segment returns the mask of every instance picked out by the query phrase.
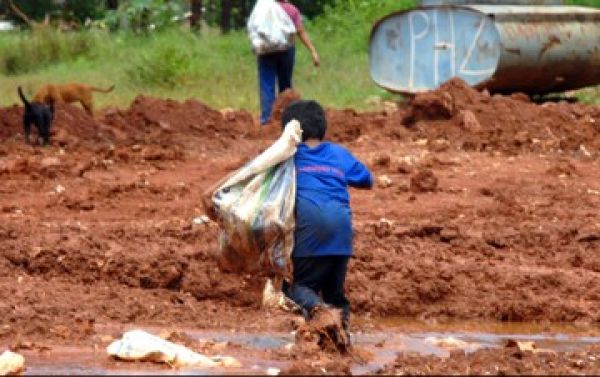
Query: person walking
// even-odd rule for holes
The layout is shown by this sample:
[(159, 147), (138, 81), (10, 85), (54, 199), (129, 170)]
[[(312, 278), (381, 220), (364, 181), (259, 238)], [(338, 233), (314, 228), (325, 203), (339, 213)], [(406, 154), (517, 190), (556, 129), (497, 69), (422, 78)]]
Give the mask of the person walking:
[[(292, 78), (295, 61), (295, 56), (296, 52), (294, 40), (292, 40), (292, 46), (283, 51), (279, 51), (258, 55), (258, 67), (261, 111), (260, 120), (261, 125), (267, 124), (271, 117), (272, 107), (275, 101), (276, 95), (275, 88), (276, 82), (280, 93), (287, 89), (292, 87)], [(277, 0), (277, 4), (282, 7), (285, 12), (291, 19), (296, 29), (296, 34), (309, 51), (314, 65), (319, 67), (320, 63), (320, 58), (310, 38), (303, 25), (301, 14), (295, 6), (286, 0)]]
[(334, 324), (339, 314), (344, 333), (337, 336), (341, 346), (346, 347), (350, 346), (349, 326), (350, 304), (345, 295), (345, 283), (349, 260), (353, 253), (353, 232), (349, 188), (370, 189), (373, 185), (373, 176), (369, 169), (350, 152), (339, 144), (324, 141), (327, 125), (325, 111), (318, 102), (310, 100), (299, 100), (292, 103), (284, 110), (281, 121), (283, 127), (294, 119), (300, 122), (302, 130), (302, 143), (298, 145), (294, 160), (296, 171), (296, 184), (294, 248), (292, 253), (293, 273), (293, 283), (284, 282), (283, 291), (290, 298), (302, 309), (306, 319), (320, 323)]

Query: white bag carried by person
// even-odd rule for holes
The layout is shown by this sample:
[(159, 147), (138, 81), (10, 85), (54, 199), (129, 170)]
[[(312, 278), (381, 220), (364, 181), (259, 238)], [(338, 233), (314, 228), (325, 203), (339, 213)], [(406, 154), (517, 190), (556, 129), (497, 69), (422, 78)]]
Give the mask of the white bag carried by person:
[(293, 40), (296, 32), (296, 28), (292, 20), (282, 7), (273, 0), (258, 0), (253, 9), (249, 17), (247, 24), (248, 35), (251, 42), (254, 53), (260, 55), (285, 50), (293, 46)]
[(212, 194), (211, 201), (212, 209), (217, 215), (218, 223), (221, 228), (219, 238), (219, 260), (222, 267), (234, 272), (254, 273), (258, 272), (273, 273), (282, 277), (291, 277), (291, 255), (293, 248), (295, 221), (294, 214), (296, 187), (296, 175), (293, 156), (301, 139), (302, 130), (298, 121), (293, 120), (287, 124), (281, 137), (265, 151), (228, 177)]

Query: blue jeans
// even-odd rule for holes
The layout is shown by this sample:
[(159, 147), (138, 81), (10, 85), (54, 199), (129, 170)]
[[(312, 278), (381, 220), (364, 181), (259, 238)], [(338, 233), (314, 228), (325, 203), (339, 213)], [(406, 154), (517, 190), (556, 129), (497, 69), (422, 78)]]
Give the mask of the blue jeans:
[(305, 315), (311, 312), (313, 308), (323, 303), (329, 304), (342, 310), (342, 321), (347, 324), (350, 314), (350, 304), (344, 293), (344, 288), (347, 270), (347, 266), (350, 258), (349, 256), (334, 255), (332, 256), (308, 257), (293, 257), (293, 281), (291, 285), (286, 283), (283, 287), (284, 293), (303, 309)]
[(292, 75), (295, 62), (295, 47), (292, 47), (287, 50), (258, 56), (258, 67), (260, 94), (261, 114), (260, 121), (262, 125), (268, 122), (271, 116), (272, 107), (276, 97), (275, 92), (275, 85), (277, 80), (278, 88), (278, 92), (280, 93), (287, 89), (292, 87)]

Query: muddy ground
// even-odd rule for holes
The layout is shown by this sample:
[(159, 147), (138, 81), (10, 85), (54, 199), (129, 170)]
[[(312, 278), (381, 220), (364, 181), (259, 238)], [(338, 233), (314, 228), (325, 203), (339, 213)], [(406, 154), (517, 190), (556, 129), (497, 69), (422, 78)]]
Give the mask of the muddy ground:
[(600, 371), (600, 351), (596, 345), (583, 350), (571, 352), (555, 352), (550, 350), (539, 352), (529, 351), (523, 352), (513, 347), (483, 349), (470, 353), (459, 350), (452, 352), (446, 357), (430, 356), (426, 357), (407, 354), (400, 355), (395, 362), (378, 371), (377, 374), (411, 375), (520, 375), (567, 375), (574, 374), (597, 375)]
[[(379, 183), (373, 191), (351, 191), (355, 233), (355, 255), (350, 266), (347, 288), (355, 315), (355, 329), (361, 329), (377, 318), (398, 316), (436, 322), (464, 320), (559, 322), (594, 325), (600, 322), (600, 162), (600, 106), (550, 102), (535, 105), (525, 95), (495, 96), (476, 91), (454, 80), (436, 91), (419, 95), (411, 103), (381, 112), (359, 113), (353, 110), (328, 110), (328, 139), (344, 144), (373, 170)], [(264, 149), (279, 134), (279, 123), (259, 130), (248, 112), (228, 109), (217, 111), (196, 100), (181, 102), (140, 96), (126, 109), (106, 108), (92, 119), (77, 106), (58, 106), (51, 146), (44, 148), (24, 144), (20, 120), (22, 107), (0, 108), (0, 291), (0, 343), (9, 346), (39, 344), (61, 346), (103, 346), (121, 330), (136, 326), (251, 331), (291, 331), (293, 315), (259, 309), (263, 279), (220, 272), (214, 259), (217, 229), (214, 224), (193, 224), (193, 219), (204, 214), (199, 195), (205, 188)], [(409, 372), (427, 371), (425, 364), (413, 363)], [(451, 361), (465, 367), (470, 361), (452, 356)], [(106, 326), (120, 330), (103, 331)]]

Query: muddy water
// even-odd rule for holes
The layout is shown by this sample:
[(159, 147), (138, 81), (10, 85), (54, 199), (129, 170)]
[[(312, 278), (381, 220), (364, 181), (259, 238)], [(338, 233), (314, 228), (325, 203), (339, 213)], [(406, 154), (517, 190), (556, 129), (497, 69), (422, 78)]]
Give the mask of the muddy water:
[[(398, 353), (404, 352), (425, 355), (447, 356), (452, 348), (458, 348), (471, 352), (484, 348), (502, 347), (508, 339), (536, 342), (537, 347), (561, 352), (574, 351), (593, 344), (600, 344), (600, 328), (596, 326), (579, 326), (570, 324), (508, 323), (495, 323), (473, 322), (424, 324), (420, 322), (398, 318), (384, 320), (377, 323), (377, 330), (361, 331), (353, 334), (353, 343), (373, 354), (372, 360), (366, 364), (353, 366), (352, 374), (365, 374), (372, 373), (394, 360)], [(118, 362), (108, 358), (103, 348), (89, 349), (62, 347), (56, 347), (44, 352), (24, 351), (28, 366), (25, 374), (95, 374), (151, 374), (155, 375), (172, 374), (265, 374), (269, 368), (283, 369), (287, 366), (286, 362), (269, 359), (267, 351), (281, 350), (294, 341), (294, 335), (290, 333), (249, 333), (183, 330), (191, 338), (199, 341), (226, 342), (232, 346), (222, 353), (236, 357), (242, 364), (243, 368), (223, 369), (187, 369), (173, 370), (163, 365), (140, 362), (132, 363)], [(441, 344), (444, 340), (454, 341), (453, 345)], [(146, 327), (147, 331), (158, 333), (158, 329)]]

